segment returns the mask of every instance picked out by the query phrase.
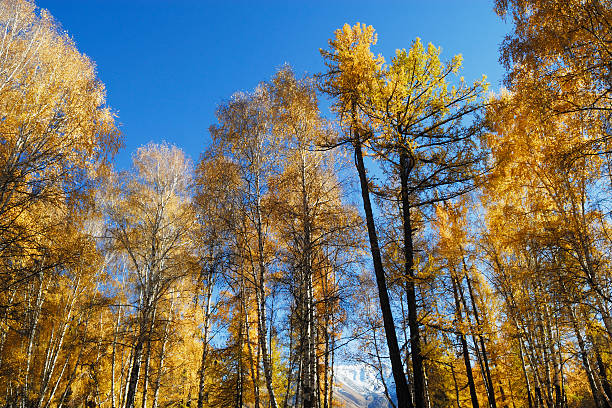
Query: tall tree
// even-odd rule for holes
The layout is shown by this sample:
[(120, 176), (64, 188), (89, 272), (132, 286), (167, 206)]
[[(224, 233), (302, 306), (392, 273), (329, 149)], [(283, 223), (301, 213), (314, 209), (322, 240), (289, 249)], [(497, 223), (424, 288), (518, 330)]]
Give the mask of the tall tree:
[(336, 30), (335, 39), (329, 41), (330, 50), (321, 52), (328, 68), (327, 73), (324, 78), (323, 91), (336, 99), (334, 110), (338, 113), (340, 124), (346, 133), (340, 140), (330, 141), (329, 146), (351, 144), (355, 159), (355, 166), (359, 176), (361, 192), (370, 246), (386, 338), (399, 407), (404, 408), (413, 406), (402, 363), (386, 278), (374, 218), (370, 195), (370, 186), (363, 157), (363, 146), (373, 134), (373, 129), (359, 103), (363, 94), (367, 93), (379, 75), (384, 58), (375, 56), (370, 50), (370, 45), (375, 44), (377, 40), (373, 28), (357, 25), (354, 29), (347, 25), (341, 30)]
[(133, 173), (124, 174), (124, 180), (109, 179), (108, 191), (110, 195), (106, 209), (108, 233), (113, 250), (124, 255), (133, 285), (130, 299), (135, 311), (135, 328), (131, 366), (125, 402), (125, 408), (134, 407), (137, 387), (140, 377), (143, 381), (143, 401), (146, 401), (148, 379), (146, 369), (142, 377), (141, 366), (144, 361), (145, 369), (150, 365), (152, 336), (155, 328), (158, 324), (163, 300), (182, 277), (190, 273), (185, 261), (191, 257), (189, 239), (194, 223), (193, 211), (190, 200), (190, 166), (182, 151), (174, 146), (150, 144), (139, 149), (134, 156)]
[[(92, 316), (101, 316), (95, 305), (102, 297), (97, 285), (102, 276), (99, 258), (90, 232), (84, 227), (91, 223), (91, 190), (95, 174), (117, 149), (120, 141), (112, 112), (106, 105), (104, 85), (97, 79), (94, 62), (79, 52), (72, 40), (47, 11), (38, 9), (32, 1), (13, 0), (0, 3), (0, 174), (0, 379), (3, 391), (2, 403), (11, 406), (32, 406), (43, 407), (65, 400), (63, 391), (75, 378), (74, 374), (92, 349), (87, 344), (92, 339), (89, 322)], [(74, 347), (79, 353), (67, 352)]]
[(42, 261), (49, 250), (44, 248), (49, 242), (46, 232), (61, 225), (72, 205), (78, 205), (80, 193), (84, 194), (93, 174), (110, 152), (115, 152), (119, 143), (113, 115), (105, 103), (105, 88), (96, 76), (93, 62), (79, 52), (70, 37), (59, 29), (58, 25), (47, 11), (38, 9), (31, 1), (4, 1), (0, 8), (0, 124), (0, 261), (2, 265), (0, 276), (0, 305), (11, 308), (11, 292), (18, 286), (36, 278), (41, 270), (33, 265)]
[[(313, 84), (307, 80), (297, 80), (290, 68), (286, 67), (277, 72), (270, 85), (273, 102), (275, 131), (284, 141), (285, 166), (282, 173), (274, 179), (271, 204), (279, 221), (276, 225), (283, 248), (293, 296), (294, 311), (290, 318), (296, 330), (295, 360), (299, 367), (296, 406), (317, 407), (325, 405), (332, 388), (330, 377), (330, 336), (336, 335), (332, 322), (338, 319), (332, 315), (340, 313), (331, 305), (338, 305), (339, 292), (338, 283), (347, 268), (350, 256), (354, 255), (359, 243), (358, 225), (359, 217), (353, 208), (343, 203), (341, 182), (337, 179), (334, 156), (318, 150), (317, 144), (322, 142), (330, 131), (327, 123), (321, 118)], [(320, 354), (324, 361), (321, 365)]]
[[(269, 290), (269, 266), (273, 259), (274, 251), (270, 238), (269, 209), (264, 203), (269, 187), (270, 177), (278, 173), (280, 165), (277, 161), (279, 144), (279, 139), (272, 131), (273, 124), (270, 107), (271, 102), (268, 89), (262, 84), (251, 94), (235, 94), (229, 102), (219, 107), (217, 113), (219, 124), (211, 127), (214, 146), (234, 164), (240, 183), (237, 188), (240, 202), (236, 214), (241, 219), (235, 225), (236, 247), (243, 267), (242, 276), (253, 290), (255, 298), (256, 319), (258, 348), (261, 352), (264, 378), (270, 406), (276, 408), (277, 404), (273, 381), (273, 368), (271, 360), (271, 342), (269, 336), (268, 296)], [(259, 359), (253, 368), (259, 371)]]
[[(397, 50), (396, 56), (388, 66), (383, 66), (383, 57), (375, 57), (369, 49), (376, 41), (372, 27), (345, 25), (343, 29), (336, 31), (336, 39), (330, 42), (331, 50), (324, 53), (329, 69), (324, 89), (337, 98), (336, 109), (342, 121), (353, 127), (360, 126), (359, 132), (364, 133), (363, 124), (366, 117), (370, 127), (365, 129), (366, 140), (376, 158), (389, 167), (392, 174), (399, 177), (399, 187), (388, 183), (386, 195), (398, 200), (402, 222), (404, 281), (407, 300), (414, 387), (414, 404), (423, 408), (426, 404), (425, 378), (416, 286), (417, 272), (414, 265), (414, 231), (410, 210), (460, 195), (475, 188), (476, 179), (482, 172), (483, 155), (479, 148), (480, 125), (469, 123), (482, 108), (482, 96), (487, 86), (484, 79), (468, 86), (461, 79), (458, 86), (451, 87), (447, 80), (458, 73), (462, 59), (458, 56), (446, 64), (441, 62), (439, 56), (440, 50), (430, 44), (426, 51), (418, 38), (410, 50)], [(364, 169), (359, 171), (363, 192), (369, 188)], [(390, 352), (393, 360), (395, 342), (389, 326), (387, 336), (391, 335)], [(366, 167), (360, 158), (361, 143), (360, 138), (357, 154), (358, 167)], [(370, 223), (369, 232), (374, 230), (373, 219)], [(385, 294), (381, 292), (381, 302), (385, 303)], [(384, 279), (381, 264), (379, 274)]]

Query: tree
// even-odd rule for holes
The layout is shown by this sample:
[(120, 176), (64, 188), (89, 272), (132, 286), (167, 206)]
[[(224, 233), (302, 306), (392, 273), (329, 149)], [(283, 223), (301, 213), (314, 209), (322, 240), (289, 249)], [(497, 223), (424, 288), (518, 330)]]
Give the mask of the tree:
[(377, 43), (373, 28), (357, 25), (354, 30), (346, 24), (342, 30), (336, 30), (336, 40), (330, 40), (330, 51), (321, 51), (328, 68), (328, 73), (322, 88), (324, 92), (337, 99), (334, 108), (338, 115), (340, 123), (346, 131), (346, 138), (328, 143), (333, 146), (349, 143), (353, 148), (356, 168), (358, 172), (369, 240), (386, 338), (398, 400), (398, 407), (403, 408), (412, 406), (410, 395), (401, 359), (383, 264), (375, 225), (370, 196), (370, 187), (363, 158), (363, 145), (374, 131), (367, 118), (360, 109), (359, 102), (363, 93), (373, 86), (373, 82), (379, 74), (383, 61), (382, 57), (375, 57), (370, 50), (370, 45)]
[(202, 408), (207, 394), (207, 369), (210, 365), (210, 355), (214, 350), (210, 344), (214, 311), (222, 299), (216, 298), (217, 305), (213, 304), (214, 291), (220, 289), (217, 284), (232, 262), (232, 236), (233, 226), (232, 203), (236, 203), (236, 198), (231, 195), (237, 191), (236, 187), (239, 183), (231, 164), (222, 157), (216, 156), (213, 150), (202, 155), (196, 170), (196, 188), (195, 205), (198, 223), (198, 227), (195, 232), (195, 238), (199, 260), (200, 274), (197, 280), (197, 290), (202, 293), (195, 297), (201, 306), (203, 316), (202, 349), (199, 373), (198, 396), (197, 407)]
[(173, 146), (150, 144), (139, 149), (133, 159), (133, 173), (124, 175), (123, 179), (110, 179), (107, 187), (111, 195), (105, 209), (108, 225), (108, 235), (113, 250), (123, 255), (132, 283), (130, 301), (134, 308), (133, 316), (135, 327), (132, 360), (125, 403), (126, 408), (133, 407), (142, 364), (144, 358), (145, 372), (143, 377), (143, 402), (146, 402), (146, 392), (149, 380), (147, 371), (150, 363), (153, 333), (159, 321), (160, 310), (169, 293), (176, 288), (177, 282), (191, 271), (188, 261), (192, 255), (189, 239), (194, 223), (193, 211), (190, 200), (189, 162), (181, 150)]
[[(84, 362), (90, 364), (88, 353), (96, 354), (89, 343), (92, 337), (90, 318), (102, 316), (99, 306), (104, 297), (96, 285), (102, 278), (102, 262), (87, 226), (93, 222), (92, 190), (94, 177), (120, 145), (112, 111), (106, 106), (104, 85), (97, 78), (93, 62), (78, 51), (74, 43), (47, 11), (38, 9), (31, 1), (3, 1), (0, 7), (0, 263), (0, 369), (4, 404), (11, 406), (46, 406), (66, 400), (66, 391)], [(68, 352), (73, 347), (79, 349), (78, 353)]]
[[(430, 44), (426, 51), (418, 38), (410, 50), (398, 50), (390, 65), (384, 67), (382, 57), (375, 57), (368, 48), (376, 42), (372, 27), (345, 25), (343, 29), (336, 31), (336, 39), (330, 41), (331, 50), (323, 54), (329, 69), (324, 89), (337, 100), (335, 107), (341, 121), (355, 132), (361, 132), (361, 139), (353, 137), (364, 199), (369, 201), (365, 194), (369, 186), (360, 152), (362, 143), (367, 143), (375, 157), (390, 168), (388, 172), (399, 179), (399, 187), (392, 184), (393, 177), (382, 194), (398, 201), (403, 233), (404, 282), (407, 299), (414, 386), (414, 402), (417, 407), (425, 407), (425, 379), (418, 313), (416, 286), (417, 273), (414, 267), (414, 249), (411, 210), (455, 197), (474, 189), (477, 177), (483, 172), (483, 155), (479, 147), (480, 124), (476, 122), (472, 125), (464, 124), (482, 109), (482, 96), (486, 88), (485, 79), (468, 86), (461, 79), (458, 87), (450, 87), (447, 81), (450, 76), (458, 74), (462, 59), (458, 56), (445, 65), (439, 57), (440, 50)], [(392, 361), (396, 352), (390, 322), (385, 324)], [(370, 245), (376, 248), (373, 219), (368, 221), (372, 237)], [(403, 387), (399, 374), (399, 367), (395, 367), (394, 377), (399, 387)], [(379, 295), (383, 304), (387, 303), (384, 289)], [(387, 306), (383, 306), (383, 318), (390, 319), (390, 312), (385, 312)], [(382, 283), (384, 276), (381, 265), (377, 274)], [(403, 393), (398, 391), (398, 401)]]
[(612, 75), (610, 62), (612, 58), (611, 37), (612, 8), (608, 1), (593, 0), (587, 1), (572, 1), (564, 3), (548, 0), (513, 1), (497, 0), (494, 9), (503, 18), (512, 17), (514, 32), (507, 36), (501, 47), (501, 61), (507, 69), (506, 84), (519, 100), (541, 114), (554, 120), (556, 116), (580, 117), (582, 121), (581, 135), (566, 153), (568, 162), (583, 156), (602, 155), (610, 162), (610, 128)]
[[(243, 286), (247, 283), (254, 291), (256, 311), (257, 339), (262, 361), (265, 383), (271, 408), (277, 408), (275, 391), (273, 387), (273, 376), (270, 352), (271, 342), (268, 336), (269, 324), (267, 308), (269, 268), (274, 256), (274, 249), (270, 239), (269, 208), (265, 206), (265, 199), (268, 191), (270, 178), (277, 173), (280, 166), (276, 160), (279, 143), (278, 137), (272, 131), (272, 123), (269, 91), (261, 84), (252, 94), (235, 94), (229, 102), (219, 107), (217, 113), (219, 124), (211, 127), (214, 147), (231, 162), (240, 181), (235, 195), (239, 201), (235, 208), (237, 212), (233, 215), (240, 218), (234, 224), (237, 255), (241, 258)], [(260, 397), (256, 389), (256, 398)], [(259, 371), (258, 359), (256, 365)]]
[[(111, 111), (105, 104), (105, 86), (97, 79), (93, 62), (79, 52), (67, 34), (62, 33), (49, 13), (44, 10), (37, 10), (34, 4), (28, 1), (4, 1), (0, 10), (1, 45), (0, 80), (0, 196), (0, 255), (7, 266), (14, 257), (21, 256), (23, 248), (35, 246), (36, 237), (44, 236), (44, 227), (39, 229), (30, 221), (37, 218), (42, 205), (58, 208), (65, 207), (86, 185), (105, 157), (115, 151), (119, 143), (118, 134)], [(27, 268), (3, 267), (0, 290), (3, 294), (14, 285), (36, 276), (37, 272)]]
[(612, 12), (609, 2), (599, 0), (559, 2), (548, 0), (495, 0), (495, 10), (503, 19), (511, 16), (515, 31), (506, 37), (501, 48), (501, 61), (509, 71), (505, 82), (512, 88), (522, 86), (536, 88), (545, 94), (545, 108), (557, 113), (587, 112), (599, 121), (609, 122), (611, 97), (610, 93), (611, 77), (611, 68), (609, 62), (612, 56), (610, 41), (612, 34), (611, 18)]
[[(314, 88), (309, 80), (297, 80), (290, 68), (285, 67), (274, 76), (270, 84), (275, 124), (275, 133), (284, 140), (285, 165), (281, 174), (273, 179), (270, 204), (274, 212), (277, 235), (282, 247), (283, 259), (287, 269), (285, 280), (292, 295), (293, 309), (289, 318), (296, 338), (295, 351), (291, 350), (299, 368), (295, 396), (296, 406), (309, 407), (331, 406), (330, 397), (332, 388), (331, 373), (332, 367), (330, 341), (338, 329), (334, 323), (341, 311), (336, 310), (341, 295), (338, 283), (344, 276), (360, 242), (358, 225), (360, 220), (353, 208), (343, 203), (342, 186), (337, 177), (334, 156), (317, 149), (317, 144), (323, 141), (330, 129), (320, 115)], [(319, 361), (322, 354), (324, 362)]]

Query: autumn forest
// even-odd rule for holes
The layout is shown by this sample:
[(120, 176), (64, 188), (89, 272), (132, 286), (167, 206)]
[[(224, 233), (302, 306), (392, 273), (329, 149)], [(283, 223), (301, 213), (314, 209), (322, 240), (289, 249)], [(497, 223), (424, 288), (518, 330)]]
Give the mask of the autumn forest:
[(320, 73), (305, 76), (285, 64), (249, 92), (236, 92), (218, 106), (208, 142), (193, 159), (172, 143), (148, 143), (132, 153), (132, 167), (123, 170), (113, 162), (126, 137), (92, 61), (50, 13), (28, 0), (0, 0), (0, 406), (8, 408), (209, 408), (311, 408), (356, 407), (343, 390), (335, 367), (350, 362), (367, 368), (381, 385), (382, 407), (612, 408), (612, 3), (608, 0), (496, 0), (488, 5), (512, 28), (498, 50), (505, 71), (504, 86), (495, 90), (485, 78), (467, 82), (462, 75), (462, 59), (418, 38), (392, 55), (379, 55), (374, 27), (352, 22), (329, 33), (329, 42), (320, 46)]

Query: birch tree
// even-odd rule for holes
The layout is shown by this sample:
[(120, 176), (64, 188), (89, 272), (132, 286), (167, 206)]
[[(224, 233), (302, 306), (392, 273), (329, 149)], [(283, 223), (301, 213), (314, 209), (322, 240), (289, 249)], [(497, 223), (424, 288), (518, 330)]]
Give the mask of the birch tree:
[(159, 323), (158, 317), (170, 293), (176, 289), (178, 281), (190, 273), (190, 266), (187, 261), (192, 256), (189, 239), (194, 219), (189, 193), (190, 185), (190, 163), (179, 149), (173, 146), (150, 144), (139, 149), (134, 156), (132, 173), (123, 174), (122, 179), (111, 179), (108, 187), (111, 194), (106, 210), (108, 225), (108, 234), (113, 250), (124, 255), (127, 268), (130, 273), (131, 291), (130, 302), (133, 309), (129, 312), (134, 324), (133, 349), (124, 406), (130, 408), (134, 407), (137, 386), (141, 380), (143, 403), (146, 399), (149, 378), (145, 369), (144, 376), (141, 370), (142, 364), (146, 367), (150, 365), (152, 334)]

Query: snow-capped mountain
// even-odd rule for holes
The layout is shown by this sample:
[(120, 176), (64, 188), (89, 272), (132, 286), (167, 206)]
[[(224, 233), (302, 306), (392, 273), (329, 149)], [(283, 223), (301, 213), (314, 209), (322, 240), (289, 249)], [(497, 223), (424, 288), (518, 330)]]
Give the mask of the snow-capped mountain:
[[(388, 408), (390, 406), (384, 394), (384, 389), (383, 385), (374, 369), (368, 366), (361, 364), (353, 364), (349, 365), (339, 365), (334, 368), (334, 381), (336, 386), (335, 393), (338, 400), (343, 403), (345, 408)], [(394, 390), (393, 381), (389, 370), (384, 370), (383, 374), (392, 398), (394, 398)]]

